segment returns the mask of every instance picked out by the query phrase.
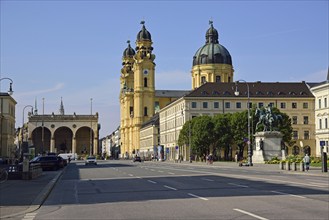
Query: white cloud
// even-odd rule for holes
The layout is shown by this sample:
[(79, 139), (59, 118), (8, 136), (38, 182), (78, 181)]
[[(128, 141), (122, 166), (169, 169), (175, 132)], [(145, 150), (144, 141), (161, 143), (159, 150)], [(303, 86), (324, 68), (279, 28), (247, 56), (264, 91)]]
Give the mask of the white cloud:
[(49, 93), (60, 90), (60, 89), (64, 88), (65, 83), (57, 83), (54, 87), (46, 89), (40, 90), (31, 91), (18, 94), (16, 96), (18, 99), (22, 97), (32, 96), (33, 97), (40, 95), (44, 95), (45, 93)]

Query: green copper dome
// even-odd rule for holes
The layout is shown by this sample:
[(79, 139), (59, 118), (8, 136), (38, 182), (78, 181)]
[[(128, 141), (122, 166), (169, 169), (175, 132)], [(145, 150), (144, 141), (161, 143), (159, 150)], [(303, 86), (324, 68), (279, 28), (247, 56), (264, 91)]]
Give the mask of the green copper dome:
[(206, 44), (200, 48), (198, 49), (193, 58), (193, 66), (203, 64), (227, 64), (232, 65), (232, 61), (231, 56), (227, 49), (219, 43), (218, 38), (218, 34), (217, 30), (213, 27), (213, 22), (211, 21), (209, 22), (211, 26), (207, 31), (206, 34)]
[(142, 25), (142, 30), (138, 32), (140, 33), (137, 34), (137, 41), (146, 40), (147, 40), (151, 41), (151, 35), (146, 29), (144, 24), (146, 23), (143, 21), (141, 21), (141, 23), (143, 26)]
[(124, 50), (123, 55), (123, 57), (131, 57), (135, 55), (135, 50), (130, 46), (130, 42), (128, 39), (127, 44), (128, 42), (128, 47)]

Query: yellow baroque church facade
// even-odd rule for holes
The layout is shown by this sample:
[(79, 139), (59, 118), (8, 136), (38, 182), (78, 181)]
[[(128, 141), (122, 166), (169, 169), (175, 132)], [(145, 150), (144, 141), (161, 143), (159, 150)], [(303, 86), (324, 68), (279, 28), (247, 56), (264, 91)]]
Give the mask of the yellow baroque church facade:
[[(120, 132), (121, 138), (120, 149), (122, 157), (129, 157), (139, 152), (140, 148), (140, 133), (142, 125), (153, 117), (156, 112), (170, 103), (189, 93), (191, 91), (176, 90), (155, 90), (155, 56), (152, 52), (153, 50), (152, 44), (153, 44), (150, 32), (146, 29), (144, 20), (142, 23), (142, 29), (138, 32), (136, 40), (136, 46), (135, 51), (131, 46), (128, 40), (128, 46), (123, 52), (121, 73), (120, 82)], [(193, 58), (193, 67), (191, 72), (192, 76), (192, 89), (196, 89), (206, 82), (233, 82), (233, 69), (231, 57), (227, 49), (218, 42), (218, 32), (213, 26), (213, 22), (209, 21), (210, 27), (206, 33), (206, 44), (198, 50)]]
[[(198, 49), (193, 57), (193, 63), (191, 71), (192, 89), (188, 91), (160, 90), (155, 90), (155, 55), (151, 52), (153, 51), (151, 35), (142, 21), (142, 28), (137, 35), (135, 51), (128, 40), (128, 47), (123, 51), (120, 85), (120, 132), (121, 138), (120, 145), (121, 157), (129, 158), (135, 154), (146, 151), (151, 152), (154, 147), (161, 145), (169, 160), (174, 158), (178, 149), (184, 159), (188, 161), (190, 149), (178, 147), (177, 144), (180, 130), (185, 122), (200, 115), (212, 115), (229, 112), (243, 111), (247, 109), (247, 96), (245, 90), (241, 97), (236, 97), (227, 89), (234, 87), (234, 70), (230, 53), (224, 46), (219, 43), (219, 35), (211, 20), (205, 35), (205, 44)], [(288, 91), (282, 92), (287, 88), (287, 83), (278, 82), (274, 83), (250, 82), (244, 82), (251, 86), (250, 93), (250, 102), (260, 107), (266, 104), (270, 104), (278, 108), (292, 119), (293, 137), (295, 144), (289, 152), (301, 154), (307, 150), (313, 155), (318, 155), (318, 151), (315, 141), (314, 97), (305, 82), (292, 83)], [(158, 125), (152, 122), (156, 113), (158, 113)], [(272, 90), (277, 87), (282, 89), (274, 94)], [(212, 107), (203, 107), (209, 103)], [(245, 89), (243, 84), (240, 89)], [(208, 92), (207, 87), (212, 88)], [(257, 92), (254, 88), (258, 88)]]

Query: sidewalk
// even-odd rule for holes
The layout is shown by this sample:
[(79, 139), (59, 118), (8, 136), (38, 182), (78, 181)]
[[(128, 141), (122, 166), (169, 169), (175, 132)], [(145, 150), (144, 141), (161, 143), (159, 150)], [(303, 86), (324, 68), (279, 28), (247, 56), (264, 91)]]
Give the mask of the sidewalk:
[(319, 176), (329, 176), (329, 172), (322, 172), (322, 171), (321, 167), (310, 167), (310, 171), (302, 171), (296, 170), (298, 171), (290, 170), (281, 170), (279, 166), (279, 164), (266, 164), (254, 163), (252, 167), (245, 166), (239, 167), (238, 163), (234, 162), (218, 162), (216, 161), (212, 163), (214, 164), (206, 164), (206, 162), (197, 162), (193, 161), (191, 164), (189, 161), (183, 161), (180, 163), (175, 163), (175, 161), (164, 161), (162, 162), (169, 163), (180, 165), (200, 166), (215, 167), (222, 167), (231, 168), (242, 169), (259, 170), (276, 171), (281, 173), (302, 175)]
[(44, 171), (41, 176), (35, 179), (31, 180), (8, 180), (4, 183), (0, 184), (0, 219), (3, 219), (25, 214), (26, 213), (32, 212), (40, 207), (40, 206), (44, 201), (65, 169), (66, 168), (56, 171)]

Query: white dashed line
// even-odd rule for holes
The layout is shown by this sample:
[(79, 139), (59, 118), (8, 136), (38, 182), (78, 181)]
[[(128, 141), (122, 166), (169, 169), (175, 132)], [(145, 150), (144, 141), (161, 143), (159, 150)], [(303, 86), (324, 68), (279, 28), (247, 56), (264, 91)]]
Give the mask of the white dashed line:
[(240, 187), (247, 188), (250, 186), (242, 185), (233, 183), (229, 183), (227, 184)]
[(34, 213), (29, 213), (25, 214), (24, 218), (21, 220), (33, 220), (35, 217), (37, 213), (33, 212)]
[(133, 176), (133, 174), (128, 174), (129, 176)]
[(268, 219), (254, 214), (240, 209), (232, 209), (234, 210), (242, 213), (253, 217), (261, 220), (268, 220)]
[(214, 181), (214, 180), (206, 178), (202, 178), (202, 180), (209, 181), (211, 182)]
[(175, 173), (169, 172), (168, 173), (168, 174), (175, 175)]
[(151, 183), (156, 184), (157, 182), (150, 180), (146, 180)]
[(206, 201), (209, 199), (202, 197), (198, 196), (194, 194), (189, 193), (187, 194), (193, 197), (201, 199)]
[(283, 195), (287, 195), (299, 198), (301, 198), (305, 199), (306, 197), (296, 195), (292, 194), (285, 193), (276, 191), (271, 191), (271, 192)]
[(165, 187), (172, 190), (176, 191), (178, 189), (165, 185), (163, 186)]

